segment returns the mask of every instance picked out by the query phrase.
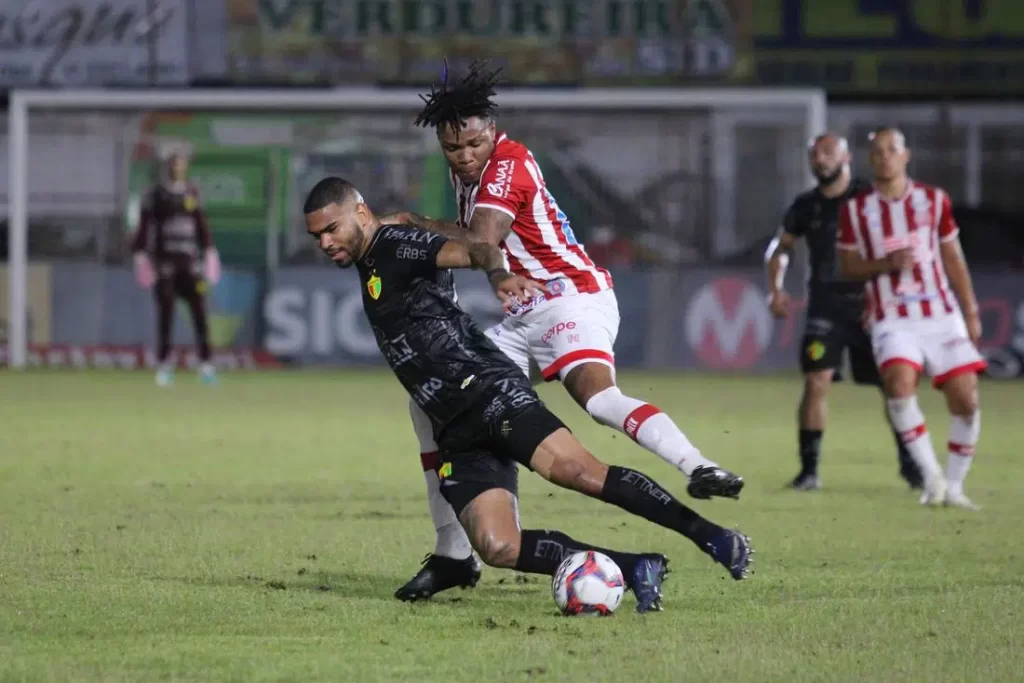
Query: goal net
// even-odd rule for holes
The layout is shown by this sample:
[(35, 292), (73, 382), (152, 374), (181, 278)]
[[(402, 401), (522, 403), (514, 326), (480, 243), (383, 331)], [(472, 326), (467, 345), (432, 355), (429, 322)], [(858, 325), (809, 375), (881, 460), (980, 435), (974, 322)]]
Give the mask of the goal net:
[[(213, 343), (217, 347), (260, 346), (259, 278), (282, 266), (320, 263), (315, 246), (304, 234), (301, 218), (302, 194), (324, 174), (341, 174), (354, 182), (378, 212), (407, 209), (433, 216), (455, 216), (445, 162), (432, 133), (411, 125), (422, 103), (415, 89), (358, 89), (328, 90), (41, 91), (12, 93), (4, 145), (9, 159), (0, 176), (7, 212), (7, 265), (0, 291), (6, 362), (15, 368), (38, 362), (47, 349), (129, 349), (151, 347), (155, 333), (151, 297), (132, 283), (130, 249), (142, 192), (156, 177), (162, 151), (184, 147), (191, 155), (190, 176), (199, 186), (222, 259), (234, 285), (214, 288), (214, 308), (230, 313), (213, 316)], [(657, 264), (711, 263), (769, 238), (787, 201), (810, 182), (806, 167), (806, 140), (825, 129), (825, 99), (822, 91), (795, 89), (640, 89), (510, 90), (497, 97), (499, 126), (534, 151), (549, 184), (583, 244), (616, 235), (642, 246)], [(178, 318), (175, 343), (190, 344), (192, 331), (186, 318)]]

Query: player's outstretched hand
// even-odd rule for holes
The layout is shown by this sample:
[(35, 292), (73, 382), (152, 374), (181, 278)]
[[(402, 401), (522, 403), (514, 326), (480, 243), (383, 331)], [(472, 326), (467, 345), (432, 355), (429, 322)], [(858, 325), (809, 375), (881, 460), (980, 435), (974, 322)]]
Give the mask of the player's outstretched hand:
[(769, 301), (769, 307), (773, 316), (777, 318), (785, 318), (788, 313), (790, 302), (790, 297), (786, 291), (780, 291), (771, 294)]
[(910, 268), (914, 263), (914, 255), (912, 249), (908, 247), (903, 247), (890, 252), (886, 256), (886, 260), (892, 271), (898, 271)]
[(506, 305), (515, 300), (526, 301), (534, 297), (549, 292), (543, 285), (524, 277), (511, 274), (505, 277), (492, 279), (492, 284), (499, 299)]

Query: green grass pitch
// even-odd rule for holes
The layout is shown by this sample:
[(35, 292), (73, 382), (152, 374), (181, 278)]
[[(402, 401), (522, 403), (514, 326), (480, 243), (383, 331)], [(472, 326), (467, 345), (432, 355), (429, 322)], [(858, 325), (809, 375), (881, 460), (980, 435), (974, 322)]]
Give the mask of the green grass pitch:
[[(631, 595), (609, 619), (570, 619), (556, 615), (547, 579), (488, 569), (476, 590), (445, 593), (428, 604), (406, 605), (391, 595), (415, 570), (434, 540), (403, 391), (386, 371), (226, 374), (217, 387), (201, 387), (187, 374), (170, 390), (158, 390), (148, 374), (0, 373), (0, 681), (474, 681), (873, 681), (1024, 681), (1024, 463), (1020, 461), (1024, 392), (1022, 383), (982, 383), (983, 437), (967, 489), (982, 512), (923, 508), (897, 478), (893, 448), (876, 391), (843, 383), (834, 388), (823, 459), (824, 491), (798, 494), (782, 489), (796, 469), (794, 412), (800, 381), (797, 375), (761, 378), (624, 374), (623, 389), (668, 411), (708, 456), (747, 477), (742, 501), (693, 502), (704, 515), (750, 534), (758, 551), (755, 576), (738, 584), (683, 538), (522, 472), (522, 516), (525, 526), (559, 528), (580, 539), (624, 549), (660, 549), (672, 559), (663, 614), (636, 615)], [(686, 501), (684, 477), (625, 438), (591, 422), (555, 385), (540, 393), (600, 458), (641, 468)], [(943, 452), (948, 422), (939, 395), (922, 385), (922, 401), (936, 446)]]

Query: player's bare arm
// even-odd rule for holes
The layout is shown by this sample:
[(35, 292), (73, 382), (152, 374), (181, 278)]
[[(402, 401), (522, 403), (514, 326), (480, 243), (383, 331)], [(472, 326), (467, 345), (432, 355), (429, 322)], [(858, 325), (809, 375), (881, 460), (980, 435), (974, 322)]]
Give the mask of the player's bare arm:
[(954, 237), (941, 242), (940, 247), (941, 256), (949, 281), (959, 300), (971, 340), (976, 343), (980, 337), (982, 332), (978, 305), (968, 267), (958, 238)]
[(781, 228), (779, 232), (769, 245), (766, 256), (769, 297), (769, 305), (772, 312), (776, 317), (783, 317), (787, 314), (789, 306), (789, 296), (784, 287), (785, 274), (794, 247), (799, 237)]
[(503, 254), (497, 246), (484, 242), (475, 242), (451, 239), (437, 252), (436, 263), (439, 268), (455, 269), (468, 268), (484, 271), (500, 299), (505, 303), (514, 298), (525, 300), (546, 292), (544, 286), (526, 278), (511, 274), (505, 266)]
[(908, 268), (913, 265), (913, 254), (910, 248), (903, 248), (892, 251), (882, 258), (878, 259), (866, 259), (853, 249), (840, 248), (838, 252), (840, 271), (846, 279), (867, 280), (877, 276)]

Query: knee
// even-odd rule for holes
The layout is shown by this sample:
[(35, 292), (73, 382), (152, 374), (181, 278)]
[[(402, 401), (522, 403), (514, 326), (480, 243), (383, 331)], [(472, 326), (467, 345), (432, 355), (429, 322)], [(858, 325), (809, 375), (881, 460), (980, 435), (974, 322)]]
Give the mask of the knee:
[(552, 464), (550, 472), (550, 480), (560, 486), (592, 496), (599, 496), (603, 487), (604, 480), (607, 475), (607, 466), (599, 461), (590, 454), (581, 449), (581, 453), (572, 457), (561, 458)]
[(951, 414), (970, 420), (980, 409), (976, 378), (973, 377), (946, 387), (947, 401)]
[(827, 396), (832, 383), (833, 370), (828, 370), (811, 372), (806, 374), (804, 389), (807, 398), (813, 400), (824, 400)]
[(883, 377), (883, 388), (885, 395), (889, 398), (908, 398), (916, 393), (917, 378), (916, 373), (912, 368), (905, 366), (898, 365), (890, 368), (891, 371), (885, 373)]
[(483, 562), (489, 566), (497, 568), (515, 568), (518, 559), (520, 550), (520, 539), (518, 535), (514, 536), (506, 535), (491, 532), (483, 534), (478, 540), (476, 550)]

